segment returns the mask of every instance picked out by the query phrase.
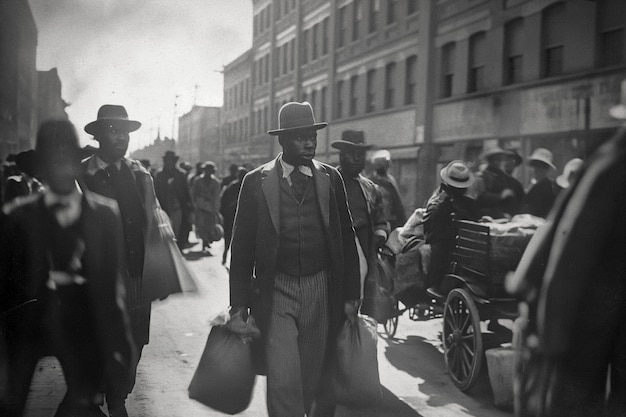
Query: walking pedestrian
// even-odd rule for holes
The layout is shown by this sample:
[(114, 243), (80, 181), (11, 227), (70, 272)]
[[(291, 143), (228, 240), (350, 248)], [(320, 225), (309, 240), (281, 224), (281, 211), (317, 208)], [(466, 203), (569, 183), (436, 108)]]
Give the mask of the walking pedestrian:
[(486, 149), (481, 155), (481, 159), (487, 162), (487, 166), (477, 174), (477, 181), (480, 185), (476, 191), (476, 201), (483, 216), (489, 216), (495, 219), (508, 217), (509, 218), (513, 216), (519, 208), (521, 203), (510, 183), (510, 178), (503, 170), (507, 157), (507, 152), (498, 146), (493, 146)]
[(226, 264), (227, 256), (232, 236), (232, 232), (237, 205), (238, 198), (244, 176), (249, 172), (245, 167), (238, 167), (238, 177), (222, 190), (220, 201), (220, 212), (223, 218), (224, 240), (224, 250), (222, 260), (222, 265)]
[(373, 155), (372, 160), (374, 171), (369, 179), (379, 186), (383, 198), (384, 216), (390, 224), (391, 230), (393, 230), (404, 225), (407, 219), (400, 195), (397, 183), (394, 177), (388, 172), (391, 165), (391, 156), (388, 150), (379, 150)]
[(179, 158), (174, 151), (168, 150), (163, 157), (163, 168), (155, 175), (154, 186), (156, 195), (162, 208), (168, 215), (177, 240), (177, 244), (181, 250), (187, 245), (186, 231), (184, 229), (184, 219), (188, 217), (192, 207), (191, 196), (187, 184), (185, 173), (181, 170), (177, 168), (176, 163)]
[(332, 147), (339, 150), (340, 165), (339, 169), (345, 185), (346, 193), (357, 240), (361, 269), (361, 295), (363, 295), (364, 282), (368, 271), (374, 271), (377, 263), (378, 250), (385, 242), (388, 236), (390, 227), (384, 215), (383, 199), (378, 186), (361, 174), (365, 164), (366, 152), (374, 146), (365, 144), (364, 131), (346, 130), (342, 132), (341, 139), (331, 143)]
[(106, 392), (107, 405), (111, 417), (127, 417), (125, 401), (135, 384), (136, 370), (143, 348), (149, 341), (151, 306), (150, 301), (143, 298), (143, 277), (147, 223), (157, 215), (156, 210), (160, 210), (154, 189), (152, 177), (139, 161), (125, 158), (130, 138), (129, 133), (140, 128), (141, 122), (129, 119), (124, 106), (105, 104), (98, 111), (97, 120), (86, 125), (84, 129), (87, 133), (92, 134), (100, 146), (96, 153), (82, 163), (85, 176), (84, 182), (87, 189), (115, 200), (119, 207), (123, 228), (126, 270), (124, 282), (126, 290), (126, 299), (133, 339), (137, 353), (135, 360), (131, 365), (131, 378), (109, 380)]
[(34, 370), (40, 358), (51, 354), (57, 357), (62, 367), (68, 391), (54, 416), (83, 416), (87, 417), (104, 416), (100, 408), (104, 383), (107, 378), (127, 378), (133, 353), (124, 304), (122, 284), (123, 276), (122, 227), (117, 206), (113, 201), (77, 188), (76, 181), (81, 181), (80, 148), (74, 127), (68, 121), (51, 121), (43, 123), (37, 135), (36, 156), (47, 188), (43, 193), (30, 196), (6, 206), (0, 236), (0, 325), (7, 356), (7, 384), (0, 386), (0, 415), (11, 417), (22, 416)]
[(216, 171), (216, 165), (212, 162), (208, 161), (203, 164), (204, 170), (203, 174), (196, 178), (193, 183), (191, 193), (195, 208), (195, 217), (196, 235), (202, 242), (202, 250), (210, 255), (211, 242), (219, 241), (223, 236), (223, 230), (221, 224), (219, 208), (220, 208), (220, 192), (221, 186), (220, 182), (214, 175)]
[(354, 234), (342, 179), (336, 168), (314, 160), (318, 130), (326, 127), (327, 123), (315, 121), (312, 106), (307, 102), (288, 102), (279, 111), (279, 128), (267, 133), (278, 137), (283, 151), (278, 157), (247, 174), (242, 185), (233, 232), (230, 277), (231, 312), (245, 318), (249, 308), (262, 331), (262, 341), (255, 346), (255, 351), (266, 365), (267, 381), (267, 404), (270, 417), (294, 417), (308, 415), (320, 388), (327, 385), (319, 381), (323, 370), (328, 364), (337, 332), (345, 317), (356, 320), (359, 295), (359, 266)]
[(239, 166), (236, 164), (231, 164), (229, 167), (229, 175), (223, 178), (222, 181), (221, 185), (222, 189), (226, 188), (230, 183), (238, 178), (238, 172)]

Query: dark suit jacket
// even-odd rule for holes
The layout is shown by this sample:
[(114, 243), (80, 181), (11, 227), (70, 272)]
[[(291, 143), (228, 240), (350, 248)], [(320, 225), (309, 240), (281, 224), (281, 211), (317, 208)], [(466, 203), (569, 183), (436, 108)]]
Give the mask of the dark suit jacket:
[[(255, 169), (246, 175), (240, 192), (232, 239), (232, 260), (230, 272), (230, 297), (232, 306), (250, 307), (263, 334), (267, 328), (271, 307), (279, 244), (280, 204), (279, 163), (277, 158), (272, 161)], [(346, 196), (343, 182), (339, 173), (335, 168), (317, 161), (313, 161), (313, 176), (318, 202), (331, 259), (331, 271), (332, 277), (329, 284), (329, 306), (331, 335), (337, 331), (343, 320), (343, 301), (359, 299), (360, 293), (359, 264), (351, 218), (346, 201)]]
[[(27, 197), (4, 208), (0, 238), (0, 319), (7, 345), (20, 349), (30, 349), (34, 351), (37, 346), (32, 346), (32, 341), (39, 340), (40, 326), (43, 320), (43, 303), (47, 290), (46, 284), (49, 277), (49, 243), (45, 235), (48, 228), (47, 211), (43, 202), (42, 194)], [(84, 274), (89, 286), (90, 301), (100, 342), (109, 371), (117, 373), (127, 373), (129, 361), (134, 353), (131, 342), (124, 302), (124, 288), (122, 282), (124, 263), (121, 223), (117, 207), (114, 201), (85, 191), (82, 203), (82, 212), (79, 221), (85, 243), (83, 262)], [(116, 351), (121, 357), (122, 361), (113, 358)]]

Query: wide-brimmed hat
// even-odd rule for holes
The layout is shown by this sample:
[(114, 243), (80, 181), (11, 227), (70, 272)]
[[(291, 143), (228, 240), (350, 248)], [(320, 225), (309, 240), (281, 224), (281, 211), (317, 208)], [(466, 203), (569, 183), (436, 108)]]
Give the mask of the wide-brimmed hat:
[(621, 82), (621, 103), (611, 108), (609, 112), (611, 116), (617, 119), (626, 119), (626, 79)]
[(109, 125), (114, 123), (117, 126), (122, 125), (130, 132), (137, 131), (141, 126), (141, 122), (129, 119), (127, 112), (124, 106), (118, 105), (105, 104), (98, 109), (97, 120), (89, 123), (83, 129), (88, 133), (95, 136), (101, 126)]
[(270, 135), (276, 136), (280, 134), (303, 129), (312, 128), (318, 130), (327, 127), (327, 122), (321, 122), (317, 123), (315, 120), (312, 107), (310, 103), (305, 101), (301, 103), (297, 102), (290, 102), (283, 105), (279, 111), (279, 128), (266, 132)]
[(552, 152), (547, 149), (543, 148), (536, 148), (533, 152), (529, 158), (527, 163), (531, 164), (534, 162), (538, 162), (543, 163), (553, 169), (557, 169), (553, 163), (553, 157)]
[(443, 182), (452, 187), (463, 189), (470, 187), (474, 183), (475, 179), (474, 175), (464, 162), (460, 160), (454, 160), (440, 171), (440, 176)]
[(508, 152), (500, 147), (501, 146), (493, 145), (495, 146), (490, 146), (484, 149), (482, 153), (480, 155), (480, 159), (485, 160), (486, 160), (492, 156), (500, 154), (505, 154)]
[(174, 151), (170, 150), (167, 150), (164, 154), (162, 158), (164, 160), (172, 160), (177, 161), (179, 158)]
[(342, 132), (340, 140), (333, 141), (331, 144), (332, 147), (340, 150), (357, 149), (363, 150), (367, 150), (371, 149), (374, 145), (365, 144), (365, 136), (363, 131), (351, 130), (346, 130)]
[(563, 173), (556, 178), (556, 184), (563, 188), (568, 188), (570, 184), (569, 181), (571, 174), (580, 171), (584, 163), (582, 159), (578, 158), (574, 158), (566, 163), (563, 170)]

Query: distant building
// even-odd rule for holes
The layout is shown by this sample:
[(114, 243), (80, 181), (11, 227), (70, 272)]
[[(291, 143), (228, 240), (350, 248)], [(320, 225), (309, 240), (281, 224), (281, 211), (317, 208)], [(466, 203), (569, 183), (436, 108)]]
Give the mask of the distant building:
[(221, 107), (196, 106), (194, 105), (190, 111), (179, 118), (178, 139), (176, 147), (176, 152), (180, 157), (180, 161), (186, 161), (194, 164), (201, 161), (211, 160), (218, 164), (220, 163), (220, 117)]
[(34, 19), (27, 0), (2, 0), (0, 6), (0, 156), (2, 160), (10, 153), (15, 153), (32, 148), (36, 131), (37, 93), (37, 75), (36, 64), (37, 30)]
[(46, 71), (38, 71), (38, 92), (37, 113), (38, 125), (47, 120), (55, 119), (56, 120), (68, 120), (68, 116), (65, 109), (68, 105), (62, 98), (62, 85), (56, 67)]
[(176, 150), (176, 141), (172, 139), (165, 137), (161, 139), (159, 134), (153, 143), (145, 147), (131, 153), (130, 158), (140, 160), (146, 159), (150, 161), (151, 168), (158, 169), (162, 167), (162, 158), (166, 151), (171, 150)]

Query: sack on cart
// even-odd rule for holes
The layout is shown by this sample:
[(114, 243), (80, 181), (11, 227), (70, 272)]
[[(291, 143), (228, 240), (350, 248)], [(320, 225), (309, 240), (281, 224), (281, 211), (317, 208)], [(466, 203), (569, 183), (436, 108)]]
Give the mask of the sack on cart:
[(415, 287), (424, 290), (430, 286), (428, 279), (428, 269), (430, 261), (430, 245), (426, 244), (423, 239), (417, 237), (408, 240), (400, 252), (396, 255), (395, 272), (393, 275), (394, 285), (394, 295), (396, 296), (404, 292), (409, 288)]

